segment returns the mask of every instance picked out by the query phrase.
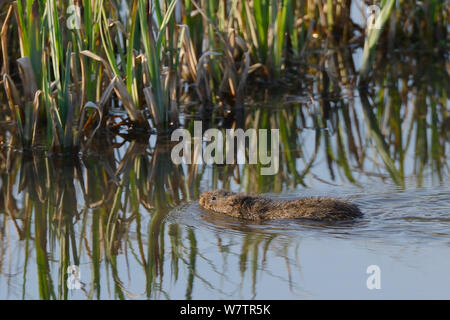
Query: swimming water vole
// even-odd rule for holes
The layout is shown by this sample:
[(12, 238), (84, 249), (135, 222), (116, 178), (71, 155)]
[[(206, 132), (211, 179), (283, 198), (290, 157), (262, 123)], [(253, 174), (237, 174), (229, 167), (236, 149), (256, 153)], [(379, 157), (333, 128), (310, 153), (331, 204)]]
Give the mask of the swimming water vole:
[(252, 221), (301, 218), (324, 221), (340, 221), (354, 219), (363, 215), (356, 205), (344, 200), (325, 197), (309, 198), (304, 198), (293, 200), (274, 200), (261, 196), (238, 193), (222, 190), (216, 190), (203, 193), (200, 197), (199, 203), (202, 208), (233, 217)]

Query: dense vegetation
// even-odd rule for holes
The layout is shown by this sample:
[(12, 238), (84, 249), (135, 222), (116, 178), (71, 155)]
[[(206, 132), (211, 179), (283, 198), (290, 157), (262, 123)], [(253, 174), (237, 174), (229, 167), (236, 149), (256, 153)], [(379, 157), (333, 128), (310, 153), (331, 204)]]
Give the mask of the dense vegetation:
[[(447, 30), (448, 10), (444, 1), (430, 0), (421, 2), (402, 0), (385, 0), (380, 3), (381, 11), (377, 22), (381, 29), (367, 29), (351, 20), (351, 9), (364, 11), (366, 7), (359, 1), (342, 0), (338, 1), (286, 0), (222, 1), (194, 0), (148, 1), (143, 0), (111, 1), (2, 0), (0, 4), (1, 48), (2, 52), (1, 79), (4, 90), (0, 94), (0, 101), (8, 103), (9, 107), (1, 106), (3, 120), (12, 120), (16, 123), (19, 142), (23, 149), (30, 149), (41, 143), (54, 152), (67, 152), (85, 150), (99, 129), (110, 128), (166, 133), (179, 124), (179, 114), (183, 106), (193, 106), (195, 111), (206, 115), (223, 112), (224, 107), (237, 108), (245, 104), (244, 93), (257, 91), (264, 84), (271, 87), (284, 87), (294, 79), (293, 91), (298, 92), (302, 78), (308, 72), (304, 67), (310, 50), (325, 50), (346, 45), (364, 45), (364, 59), (361, 69), (361, 84), (369, 81), (377, 44), (391, 48), (436, 48), (444, 53), (447, 48)], [(125, 109), (126, 115), (117, 116), (110, 110)]]
[[(202, 189), (235, 186), (246, 192), (281, 192), (290, 188), (309, 187), (315, 182), (331, 185), (344, 182), (360, 186), (361, 180), (380, 179), (404, 188), (412, 175), (417, 185), (426, 185), (429, 174), (439, 183), (448, 177), (450, 140), (448, 34), (449, 9), (443, 0), (380, 0), (379, 29), (366, 30), (365, 22), (352, 21), (351, 11), (363, 5), (362, 1), (340, 0), (180, 0), (152, 1), (138, 0), (110, 1), (0, 0), (1, 53), (0, 128), (0, 275), (13, 274), (6, 262), (16, 237), (22, 240), (15, 253), (23, 280), (21, 287), (23, 299), (27, 297), (27, 280), (35, 261), (40, 299), (68, 298), (70, 292), (65, 285), (67, 266), (90, 263), (91, 277), (85, 293), (88, 298), (100, 298), (105, 279), (113, 278), (112, 296), (123, 299), (132, 296), (123, 285), (125, 273), (118, 265), (122, 255), (140, 266), (145, 277), (145, 297), (170, 297), (163, 284), (165, 270), (175, 284), (183, 272), (187, 273), (186, 298), (192, 298), (194, 280), (210, 285), (196, 266), (202, 262), (210, 265), (214, 273), (221, 273), (198, 250), (196, 230), (164, 219), (168, 211), (186, 201), (197, 199)], [(205, 119), (205, 126), (268, 128), (280, 128), (281, 146), (280, 172), (275, 176), (260, 176), (258, 165), (203, 166), (197, 165), (176, 166), (170, 159), (170, 148), (165, 135), (180, 125), (192, 129), (192, 118)], [(289, 244), (282, 241), (283, 247), (273, 247), (272, 238), (250, 233), (245, 235), (238, 261), (242, 282), (246, 273), (250, 273), (253, 291), (269, 250), (287, 252)], [(226, 260), (228, 246), (218, 233), (215, 244)], [(287, 275), (291, 275), (290, 265), (286, 259)]]

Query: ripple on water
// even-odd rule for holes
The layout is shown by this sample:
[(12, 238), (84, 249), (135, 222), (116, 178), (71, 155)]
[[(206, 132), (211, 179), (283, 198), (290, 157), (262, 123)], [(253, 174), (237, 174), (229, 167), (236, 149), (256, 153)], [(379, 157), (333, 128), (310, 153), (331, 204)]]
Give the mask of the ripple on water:
[[(176, 208), (168, 215), (167, 219), (174, 222), (197, 229), (206, 229), (211, 231), (243, 236), (250, 233), (271, 236), (275, 235), (291, 237), (329, 237), (353, 239), (361, 238), (368, 239), (375, 239), (388, 242), (427, 243), (444, 242), (450, 245), (450, 187), (445, 186), (436, 188), (425, 188), (406, 191), (396, 190), (387, 190), (369, 194), (355, 192), (355, 196), (345, 197), (352, 198), (355, 203), (359, 205), (364, 214), (363, 218), (350, 222), (326, 223), (299, 219), (274, 221), (266, 221), (262, 223), (247, 222), (221, 215), (211, 213), (201, 209), (196, 201), (185, 204)], [(278, 195), (269, 195), (278, 199), (294, 199), (298, 193), (287, 193)]]

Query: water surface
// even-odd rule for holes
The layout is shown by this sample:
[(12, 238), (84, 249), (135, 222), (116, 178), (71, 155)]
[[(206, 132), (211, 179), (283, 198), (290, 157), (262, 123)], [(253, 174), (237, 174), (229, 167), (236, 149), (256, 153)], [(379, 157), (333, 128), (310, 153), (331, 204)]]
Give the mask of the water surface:
[[(216, 123), (204, 120), (204, 128), (218, 126), (224, 128), (240, 123), (246, 128), (279, 128), (281, 133), (281, 171), (276, 176), (259, 176), (259, 165), (173, 165), (170, 154), (173, 144), (161, 137), (98, 136), (88, 154), (77, 157), (45, 156), (38, 152), (30, 154), (17, 151), (11, 139), (15, 134), (13, 126), (2, 121), (0, 136), (0, 299), (215, 299), (420, 298), (450, 298), (450, 214), (448, 74), (429, 56), (412, 52), (391, 57), (393, 63), (376, 72), (373, 83), (367, 91), (355, 86), (355, 74), (343, 76), (339, 68), (318, 70), (311, 66), (312, 77), (303, 79), (301, 92), (287, 94), (262, 101), (249, 101), (243, 114), (216, 118)], [(290, 199), (306, 196), (329, 196), (350, 199), (360, 206), (365, 217), (350, 223), (324, 223), (296, 220), (273, 221), (260, 224), (248, 223), (211, 214), (200, 209), (197, 200), (202, 192), (218, 188), (262, 194), (278, 199)], [(73, 291), (67, 288), (67, 268), (72, 265), (80, 266), (82, 289)], [(381, 290), (368, 290), (366, 268), (375, 264), (381, 269)], [(360, 57), (360, 51), (351, 47), (330, 52), (339, 61)], [(192, 120), (198, 117), (187, 109), (180, 123), (187, 128), (192, 128)], [(424, 68), (419, 70), (411, 69), (418, 55)], [(320, 59), (312, 54), (310, 60)]]

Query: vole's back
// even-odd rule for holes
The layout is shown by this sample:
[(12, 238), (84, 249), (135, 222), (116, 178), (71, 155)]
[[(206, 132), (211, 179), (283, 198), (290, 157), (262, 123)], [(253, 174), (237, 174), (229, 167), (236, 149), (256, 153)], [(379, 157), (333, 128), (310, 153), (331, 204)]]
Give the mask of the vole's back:
[(352, 220), (363, 215), (356, 205), (349, 202), (332, 198), (306, 198), (294, 200), (272, 200), (264, 197), (252, 196), (247, 196), (241, 198), (235, 202), (235, 206), (229, 215), (249, 220), (266, 220), (289, 219), (294, 219), (298, 218), (327, 221)]
[(288, 201), (273, 201), (273, 209), (266, 211), (265, 219), (286, 219), (299, 218), (328, 221), (345, 220), (350, 220), (362, 216), (362, 213), (356, 205), (349, 202), (332, 198), (307, 198)]

